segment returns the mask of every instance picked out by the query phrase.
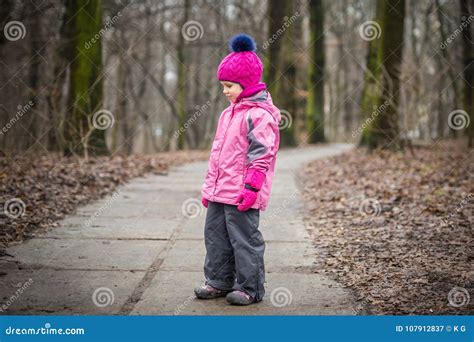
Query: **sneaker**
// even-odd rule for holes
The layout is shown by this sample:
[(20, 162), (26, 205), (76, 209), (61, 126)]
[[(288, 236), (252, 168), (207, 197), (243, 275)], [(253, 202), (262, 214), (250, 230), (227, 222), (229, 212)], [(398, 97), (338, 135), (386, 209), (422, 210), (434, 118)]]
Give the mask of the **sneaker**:
[(248, 294), (244, 292), (239, 290), (236, 290), (232, 292), (228, 294), (227, 294), (226, 298), (229, 303), (235, 305), (247, 305), (261, 301), (262, 300), (257, 300)]
[(220, 290), (216, 288), (213, 287), (206, 282), (205, 284), (200, 287), (194, 288), (194, 292), (197, 298), (202, 299), (212, 299), (220, 297), (224, 297), (230, 292), (228, 291)]

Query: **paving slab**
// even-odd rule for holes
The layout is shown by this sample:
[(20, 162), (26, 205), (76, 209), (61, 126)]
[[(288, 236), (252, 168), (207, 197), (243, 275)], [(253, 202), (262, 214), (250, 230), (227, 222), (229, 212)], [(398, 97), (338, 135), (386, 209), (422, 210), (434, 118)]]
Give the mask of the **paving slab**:
[[(352, 303), (348, 297), (346, 292), (338, 283), (316, 274), (278, 273), (266, 273), (266, 293), (263, 301), (255, 305), (244, 307), (232, 306), (226, 303), (225, 298), (221, 298), (210, 300), (204, 300), (196, 299), (193, 294), (193, 288), (199, 285), (202, 277), (202, 273), (185, 271), (177, 273), (163, 270), (158, 272), (150, 286), (144, 294), (143, 299), (134, 308), (132, 315), (353, 315)], [(177, 287), (184, 291), (176, 291)]]

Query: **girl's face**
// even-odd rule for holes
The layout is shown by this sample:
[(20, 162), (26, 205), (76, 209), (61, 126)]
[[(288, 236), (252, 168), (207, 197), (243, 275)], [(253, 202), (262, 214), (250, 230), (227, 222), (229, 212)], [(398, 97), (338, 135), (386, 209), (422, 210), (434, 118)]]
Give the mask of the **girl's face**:
[(243, 90), (240, 84), (232, 82), (226, 81), (221, 81), (220, 83), (222, 84), (223, 88), (223, 92), (227, 99), (232, 102), (232, 103), (236, 101), (237, 98), (242, 91)]

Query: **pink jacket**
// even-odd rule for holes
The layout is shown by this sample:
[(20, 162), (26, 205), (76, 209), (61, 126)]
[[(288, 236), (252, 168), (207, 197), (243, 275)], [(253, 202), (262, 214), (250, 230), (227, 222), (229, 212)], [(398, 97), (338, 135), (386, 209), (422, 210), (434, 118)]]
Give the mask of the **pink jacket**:
[(221, 114), (212, 146), (208, 169), (201, 193), (202, 197), (210, 201), (235, 205), (238, 196), (244, 186), (244, 178), (249, 167), (266, 173), (266, 178), (254, 204), (251, 208), (265, 210), (269, 199), (276, 158), (280, 140), (279, 125), (281, 118), (280, 112), (277, 107), (273, 105), (270, 94), (264, 90), (252, 96), (242, 99), (226, 108)]

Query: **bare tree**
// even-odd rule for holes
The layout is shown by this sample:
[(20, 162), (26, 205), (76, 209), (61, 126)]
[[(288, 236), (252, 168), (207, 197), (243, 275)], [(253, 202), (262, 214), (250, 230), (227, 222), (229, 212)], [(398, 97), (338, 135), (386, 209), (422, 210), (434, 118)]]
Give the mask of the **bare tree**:
[(322, 0), (309, 0), (310, 22), (310, 60), (309, 69), (307, 106), (306, 117), (306, 127), (308, 134), (308, 140), (311, 142), (321, 142), (325, 141), (324, 124), (324, 86), (325, 48), (324, 44), (325, 40), (324, 25), (324, 9)]
[(399, 119), (398, 110), (400, 86), (400, 75), (402, 58), (404, 25), (405, 13), (405, 0), (378, 0), (378, 9), (381, 14), (380, 20), (381, 26), (381, 39), (376, 52), (376, 64), (375, 69), (380, 70), (380, 81), (382, 85), (382, 92), (375, 98), (375, 102), (379, 110), (370, 123), (364, 131), (364, 135), (365, 141), (371, 149), (378, 147), (397, 149), (400, 147), (399, 140)]
[(92, 117), (102, 106), (102, 50), (101, 38), (93, 39), (102, 27), (102, 5), (100, 0), (91, 0), (89, 1), (67, 1), (66, 6), (68, 34), (70, 39), (68, 52), (70, 69), (69, 94), (70, 111), (66, 119), (65, 133), (68, 143), (65, 150), (66, 154), (80, 153), (107, 154), (108, 150), (105, 141), (105, 131), (97, 128), (90, 122), (99, 117)]
[(464, 110), (468, 113), (470, 120), (470, 124), (468, 127), (468, 145), (471, 149), (474, 144), (474, 69), (474, 53), (473, 38), (470, 19), (473, 15), (473, 5), (472, 1), (464, 0), (460, 0), (461, 14), (461, 25), (464, 26), (468, 21), (467, 27), (464, 27), (462, 33), (463, 37), (464, 83)]

